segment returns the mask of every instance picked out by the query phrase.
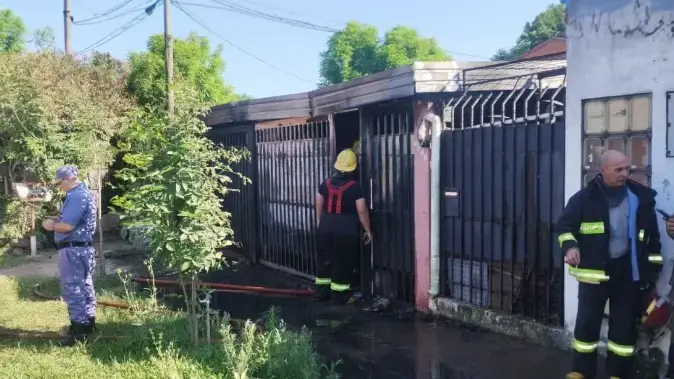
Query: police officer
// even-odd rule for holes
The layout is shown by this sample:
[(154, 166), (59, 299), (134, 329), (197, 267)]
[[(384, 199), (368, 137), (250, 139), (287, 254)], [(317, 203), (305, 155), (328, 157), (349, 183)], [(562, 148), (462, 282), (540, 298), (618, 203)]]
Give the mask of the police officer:
[(333, 175), (320, 184), (316, 198), (316, 215), (318, 222), (318, 242), (319, 246), (316, 273), (316, 293), (318, 301), (331, 299), (336, 302), (347, 302), (350, 296), (353, 272), (359, 262), (360, 233), (359, 224), (363, 227), (365, 244), (369, 244), (371, 240), (371, 234), (368, 210), (363, 190), (353, 174), (357, 166), (357, 157), (352, 149), (344, 149), (338, 156), (334, 165), (335, 171)]
[(58, 217), (54, 219), (48, 219), (43, 222), (44, 229), (54, 232), (55, 240), (59, 253), (59, 274), (62, 298), (66, 302), (71, 323), (68, 334), (61, 342), (61, 346), (71, 346), (78, 342), (84, 342), (89, 334), (93, 332), (95, 325), (96, 301), (93, 280), (93, 275), (95, 264), (95, 251), (92, 243), (97, 221), (97, 208), (93, 197), (87, 186), (79, 181), (77, 168), (73, 166), (63, 166), (56, 171), (56, 181), (60, 189), (66, 192), (66, 197)]
[(638, 313), (641, 309), (643, 285), (654, 283), (657, 272), (651, 262), (661, 261), (659, 233), (655, 213), (655, 191), (629, 179), (629, 159), (618, 151), (609, 150), (601, 156), (601, 173), (586, 186), (571, 197), (558, 223), (560, 245), (565, 254), (565, 263), (569, 264), (569, 273), (579, 281), (578, 306), (573, 344), (574, 353), (573, 371), (567, 375), (567, 379), (595, 378), (597, 351), (605, 305), (608, 299), (610, 308), (607, 350), (607, 370), (612, 379), (619, 378), (624, 379), (630, 377), (637, 335), (636, 324)]

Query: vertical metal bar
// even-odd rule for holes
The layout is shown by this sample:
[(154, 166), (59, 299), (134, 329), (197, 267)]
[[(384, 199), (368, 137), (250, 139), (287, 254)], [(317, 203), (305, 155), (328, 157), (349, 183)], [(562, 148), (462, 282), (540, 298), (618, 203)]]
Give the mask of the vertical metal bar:
[(298, 153), (297, 130), (300, 125), (294, 124), (289, 127), (289, 141), (287, 142), (289, 147), (289, 154), (290, 161), (288, 165), (291, 169), (288, 173), (291, 185), (289, 196), (292, 205), (290, 209), (290, 216), (289, 214), (291, 234), (290, 232), (291, 242), (289, 252), (291, 259), (291, 267), (300, 272), (305, 272), (300, 265), (300, 248), (301, 236), (299, 226), (297, 219), (301, 210), (298, 199), (299, 191), (300, 177), (297, 165)]
[[(305, 125), (307, 132), (307, 164), (312, 183), (319, 184), (323, 179), (319, 177), (321, 176), (316, 174), (316, 167), (314, 159), (316, 148), (316, 133), (314, 125)], [(316, 213), (312, 207), (309, 214), (309, 221), (311, 225), (311, 230), (309, 243), (311, 255), (312, 256), (316, 253), (318, 248), (317, 239), (317, 230), (316, 226), (318, 221), (316, 217)], [(309, 199), (311, 200), (311, 196), (315, 190), (310, 185), (310, 195)], [(314, 264), (314, 270), (316, 262), (312, 260), (311, 262)], [(313, 205), (313, 200), (309, 202)]]
[(301, 225), (301, 255), (304, 269), (309, 273), (313, 273), (307, 259), (309, 255), (308, 242), (309, 232), (313, 226), (308, 222), (307, 215), (307, 209), (311, 210), (311, 205), (312, 203), (310, 194), (312, 186), (318, 184), (311, 181), (312, 177), (307, 175), (306, 162), (305, 163), (306, 151), (306, 133), (307, 127), (304, 125), (299, 129), (298, 154), (299, 174), (302, 178), (299, 200), (301, 207), (300, 223)]

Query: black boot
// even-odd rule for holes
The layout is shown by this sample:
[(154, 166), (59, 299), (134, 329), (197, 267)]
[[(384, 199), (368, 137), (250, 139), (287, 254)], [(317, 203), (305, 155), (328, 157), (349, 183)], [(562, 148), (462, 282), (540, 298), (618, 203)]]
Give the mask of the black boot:
[(96, 322), (96, 318), (95, 316), (93, 317), (89, 317), (89, 323), (91, 331), (91, 332), (95, 332), (97, 331)]
[(86, 342), (88, 336), (92, 331), (92, 324), (84, 324), (72, 322), (68, 335), (63, 338), (59, 343), (59, 346), (66, 347), (74, 346), (78, 342), (82, 343)]

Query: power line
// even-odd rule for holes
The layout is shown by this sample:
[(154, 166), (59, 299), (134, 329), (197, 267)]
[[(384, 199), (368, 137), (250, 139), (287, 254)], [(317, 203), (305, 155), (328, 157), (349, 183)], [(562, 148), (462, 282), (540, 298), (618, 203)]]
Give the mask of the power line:
[(81, 26), (90, 25), (100, 24), (126, 16), (130, 14), (137, 13), (137, 12), (146, 10), (150, 6), (152, 6), (153, 1), (149, 1), (144, 4), (115, 15), (111, 15), (107, 18), (103, 18), (103, 16), (92, 17), (81, 21), (73, 21), (73, 24)]
[(315, 86), (315, 82), (305, 79), (287, 70), (281, 68), (259, 57), (237, 45), (222, 36), (214, 31), (201, 19), (187, 10), (183, 7), (181, 2), (173, 1), (174, 5), (188, 17), (207, 31), (224, 41), (226, 43), (245, 54), (259, 61), (272, 68), (284, 73), (297, 79), (301, 81), (309, 83)]
[(339, 31), (339, 29), (323, 26), (308, 22), (289, 18), (258, 11), (231, 3), (219, 0), (212, 0), (221, 5), (213, 5), (180, 1), (180, 5), (224, 10), (256, 18), (264, 19), (275, 22), (297, 27), (330, 33), (334, 33)]
[[(342, 30), (326, 26), (320, 25), (303, 21), (275, 15), (259, 11), (239, 5), (235, 4), (230, 1), (224, 0), (211, 0), (219, 4), (221, 6), (181, 1), (179, 2), (181, 5), (223, 10), (263, 19), (292, 26), (313, 30), (331, 33), (335, 33)], [(490, 58), (478, 55), (443, 49), (447, 54), (463, 56), (490, 60)], [(381, 38), (377, 40), (382, 44), (385, 40)]]
[(83, 49), (79, 51), (76, 55), (80, 55), (86, 52), (97, 48), (113, 40), (125, 32), (138, 24), (147, 18), (152, 12), (156, 6), (161, 0), (156, 0), (153, 5), (147, 8), (146, 7), (146, 11), (130, 20), (126, 23), (118, 28), (109, 33), (97, 41)]
[(83, 20), (78, 22), (87, 22), (98, 19), (104, 17), (105, 17), (123, 8), (127, 5), (134, 1), (135, 0), (123, 0), (123, 1), (106, 10), (99, 13), (94, 13), (92, 17)]
[(311, 15), (300, 13), (289, 9), (276, 6), (252, 0), (245, 0), (246, 3), (256, 4), (266, 8), (279, 10), (285, 12), (289, 14), (307, 18), (319, 20), (326, 21), (334, 25), (343, 26), (345, 22), (327, 18)]

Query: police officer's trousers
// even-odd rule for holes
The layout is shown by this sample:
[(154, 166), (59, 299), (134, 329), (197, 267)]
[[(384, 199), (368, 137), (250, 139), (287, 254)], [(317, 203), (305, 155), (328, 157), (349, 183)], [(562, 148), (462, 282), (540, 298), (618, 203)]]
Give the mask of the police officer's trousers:
[(95, 249), (91, 246), (87, 247), (67, 247), (59, 250), (59, 275), (62, 299), (66, 302), (70, 319), (72, 322), (80, 324), (88, 324), (90, 319), (95, 317), (96, 309), (96, 300), (93, 282), (93, 276), (95, 265)]
[(353, 278), (353, 273), (359, 262), (359, 254), (360, 240), (358, 235), (343, 235), (331, 233), (319, 233), (318, 238), (319, 249), (318, 250), (316, 272), (316, 292), (318, 297), (324, 299), (331, 296), (336, 300), (347, 300), (351, 292), (351, 282)]
[(633, 359), (637, 337), (637, 331), (636, 326), (642, 294), (639, 284), (632, 279), (630, 259), (629, 254), (620, 258), (610, 260), (606, 271), (610, 278), (607, 282), (597, 284), (579, 283), (578, 302), (578, 309), (573, 342), (574, 355), (573, 364), (573, 371), (580, 373), (586, 378), (592, 378), (596, 377), (597, 361), (597, 350), (600, 338), (600, 332), (606, 301), (609, 300), (609, 324), (608, 339), (606, 347), (607, 353), (607, 369), (609, 376), (626, 379), (631, 375)]

